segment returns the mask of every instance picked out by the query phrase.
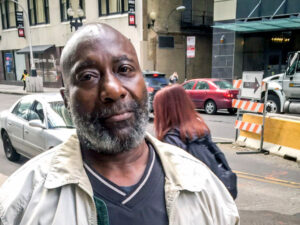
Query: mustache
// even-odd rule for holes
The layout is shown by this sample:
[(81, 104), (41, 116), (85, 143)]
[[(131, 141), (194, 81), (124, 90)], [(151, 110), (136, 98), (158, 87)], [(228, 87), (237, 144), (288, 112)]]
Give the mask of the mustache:
[(116, 103), (114, 103), (114, 104), (107, 107), (103, 107), (102, 106), (101, 111), (98, 111), (91, 116), (92, 121), (102, 121), (114, 115), (121, 114), (127, 112), (136, 112), (139, 108), (140, 107), (138, 103), (136, 101), (132, 100), (132, 101), (125, 103), (120, 103), (122, 102)]

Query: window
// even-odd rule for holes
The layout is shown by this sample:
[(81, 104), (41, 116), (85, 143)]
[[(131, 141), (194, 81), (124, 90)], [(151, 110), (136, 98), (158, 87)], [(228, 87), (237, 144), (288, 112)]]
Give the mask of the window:
[(199, 81), (196, 86), (195, 89), (200, 90), (208, 90), (209, 88), (209, 87), (208, 83), (203, 81)]
[(8, 1), (1, 1), (0, 6), (2, 22), (2, 28), (4, 29), (15, 28), (16, 26), (16, 15), (15, 13), (17, 9), (17, 5), (15, 3)]
[(43, 108), (41, 103), (36, 101), (35, 104), (34, 108), (32, 112), (33, 117), (28, 120), (30, 120), (37, 119), (42, 121), (40, 122), (44, 122), (44, 116), (45, 118)]
[(233, 89), (233, 87), (232, 83), (229, 82), (225, 80), (219, 80), (221, 81), (216, 81), (212, 82), (214, 83), (221, 89)]
[(31, 25), (44, 24), (48, 23), (50, 22), (49, 17), (49, 7), (48, 0), (28, 0), (28, 11), (30, 23)]
[[(67, 9), (71, 7), (72, 7), (71, 2), (71, 0), (60, 0), (60, 4), (61, 20), (62, 22), (70, 20), (69, 19), (69, 18), (67, 14)], [(81, 9), (85, 12), (85, 0), (79, 0), (79, 5)]]
[(191, 90), (193, 87), (195, 83), (196, 82), (192, 81), (190, 82), (189, 82), (183, 85), (183, 88), (186, 90)]
[(27, 120), (28, 120), (28, 114), (30, 111), (30, 109), (32, 105), (32, 100), (24, 99), (22, 100), (21, 100), (13, 110), (12, 113), (19, 117), (24, 119)]
[(128, 0), (99, 0), (99, 16), (107, 15), (112, 14), (118, 14), (128, 12)]
[(65, 106), (63, 101), (58, 101), (56, 102), (49, 102), (50, 106), (47, 111), (48, 120), (48, 124), (49, 128), (59, 128), (57, 127), (66, 128), (74, 128), (74, 127), (71, 116)]

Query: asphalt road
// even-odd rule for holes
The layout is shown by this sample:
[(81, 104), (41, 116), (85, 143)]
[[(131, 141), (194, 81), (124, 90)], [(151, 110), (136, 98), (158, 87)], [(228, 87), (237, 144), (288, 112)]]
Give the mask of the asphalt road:
[[(241, 217), (241, 225), (254, 225), (258, 224), (265, 225), (282, 225), (286, 224), (293, 225), (300, 225), (300, 180), (299, 165), (295, 162), (286, 160), (276, 156), (257, 154), (237, 155), (236, 152), (253, 151), (251, 150), (229, 144), (221, 144), (220, 147), (225, 154), (232, 168), (238, 175), (238, 187), (239, 193), (236, 201)], [(210, 115), (200, 112), (205, 121), (208, 125), (214, 138), (221, 140), (233, 140), (236, 132), (233, 128), (235, 117), (230, 115), (225, 112), (220, 112), (216, 115)], [(0, 141), (0, 174), (9, 175), (27, 161), (24, 157), (20, 162), (16, 163), (9, 162), (5, 157), (3, 151), (2, 144)], [(0, 111), (5, 110), (21, 96), (0, 94)], [(151, 120), (147, 128), (150, 133), (154, 134), (153, 129), (153, 124)]]

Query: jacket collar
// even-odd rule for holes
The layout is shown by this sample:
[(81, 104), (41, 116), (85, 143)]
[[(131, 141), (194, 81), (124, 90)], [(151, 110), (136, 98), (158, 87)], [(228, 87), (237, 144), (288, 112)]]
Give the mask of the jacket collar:
[[(198, 176), (200, 180), (203, 180), (203, 169), (198, 167), (204, 166), (197, 160), (183, 150), (174, 146), (167, 144), (161, 142), (146, 132), (146, 140), (150, 142), (154, 147), (155, 150), (158, 154), (163, 166), (166, 178), (174, 189), (179, 190), (199, 191), (203, 188), (202, 183), (197, 178), (195, 182), (195, 176)], [(77, 134), (73, 134), (66, 142), (56, 147), (54, 155), (52, 159), (49, 172), (45, 182), (45, 187), (49, 189), (55, 188), (69, 184), (77, 184), (92, 197), (93, 193), (91, 185), (83, 166), (83, 161)]]
[(80, 144), (76, 133), (71, 135), (67, 141), (60, 145), (56, 147), (54, 155), (52, 159), (49, 172), (45, 182), (45, 187), (49, 189), (57, 188), (65, 185), (74, 183), (79, 185), (83, 189), (92, 197), (93, 193), (92, 188), (86, 173), (83, 166), (83, 161), (81, 152), (80, 148)]
[(197, 192), (201, 191), (206, 184), (207, 180), (211, 175), (207, 166), (191, 155), (184, 150), (173, 145), (168, 144), (160, 141), (149, 134), (147, 134), (146, 139), (151, 143), (158, 154), (163, 166), (165, 174), (166, 179), (170, 184), (171, 188), (174, 190), (187, 190), (193, 192)]

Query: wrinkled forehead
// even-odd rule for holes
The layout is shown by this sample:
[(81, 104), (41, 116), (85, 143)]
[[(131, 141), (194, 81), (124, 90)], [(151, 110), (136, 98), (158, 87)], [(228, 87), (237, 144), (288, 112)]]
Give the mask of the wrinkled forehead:
[(61, 63), (64, 75), (66, 75), (78, 57), (83, 54), (85, 50), (92, 50), (97, 51), (101, 54), (102, 47), (107, 50), (108, 49), (103, 47), (111, 46), (110, 51), (113, 52), (120, 52), (120, 54), (126, 53), (131, 55), (137, 60), (136, 52), (130, 41), (124, 36), (113, 28), (100, 24), (94, 24), (83, 27), (75, 33), (67, 43), (63, 50), (61, 58)]

